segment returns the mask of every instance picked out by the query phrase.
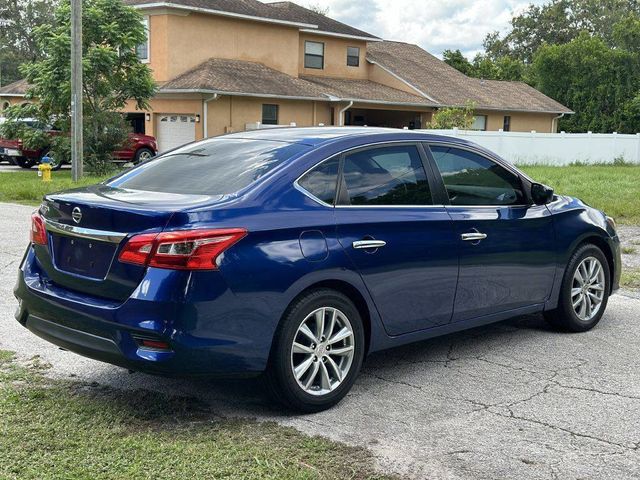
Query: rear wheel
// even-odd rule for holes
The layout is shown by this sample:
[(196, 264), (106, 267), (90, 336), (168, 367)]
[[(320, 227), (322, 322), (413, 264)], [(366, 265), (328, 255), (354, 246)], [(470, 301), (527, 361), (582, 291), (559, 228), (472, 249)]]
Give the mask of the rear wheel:
[(352, 302), (344, 295), (333, 290), (322, 289), (311, 292), (296, 300), (285, 315), (276, 335), (269, 366), (266, 376), (270, 390), (277, 400), (289, 407), (304, 412), (317, 412), (328, 408), (336, 404), (348, 393), (354, 382), (360, 369), (364, 355), (364, 332), (360, 314)]
[(583, 332), (591, 329), (600, 321), (606, 308), (610, 291), (610, 272), (608, 263), (603, 253), (596, 245), (587, 244), (582, 246), (572, 255), (563, 279), (558, 306), (555, 310), (545, 313), (545, 318), (555, 327), (563, 330), (575, 332)]
[(32, 168), (37, 162), (37, 160), (32, 158), (22, 157), (16, 157), (15, 161), (17, 165), (21, 167), (21, 168), (28, 169)]

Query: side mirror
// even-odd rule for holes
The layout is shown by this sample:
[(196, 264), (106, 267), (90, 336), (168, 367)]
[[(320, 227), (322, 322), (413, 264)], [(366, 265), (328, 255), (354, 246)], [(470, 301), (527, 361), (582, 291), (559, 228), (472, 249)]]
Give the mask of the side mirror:
[(533, 202), (537, 205), (542, 205), (550, 203), (553, 199), (554, 194), (554, 190), (550, 187), (539, 183), (533, 183), (531, 186), (531, 195)]

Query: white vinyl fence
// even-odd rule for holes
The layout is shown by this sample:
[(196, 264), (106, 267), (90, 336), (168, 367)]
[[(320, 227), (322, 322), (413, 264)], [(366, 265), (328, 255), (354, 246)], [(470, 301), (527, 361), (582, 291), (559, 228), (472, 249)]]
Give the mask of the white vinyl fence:
[(556, 133), (531, 133), (492, 131), (470, 131), (454, 129), (452, 130), (422, 130), (428, 132), (462, 138), (476, 143), (498, 154), (506, 160), (516, 164), (534, 164), (566, 165), (573, 162), (590, 163), (612, 163), (617, 159), (623, 159), (627, 162), (640, 164), (640, 134), (600, 134), (586, 133), (582, 134)]

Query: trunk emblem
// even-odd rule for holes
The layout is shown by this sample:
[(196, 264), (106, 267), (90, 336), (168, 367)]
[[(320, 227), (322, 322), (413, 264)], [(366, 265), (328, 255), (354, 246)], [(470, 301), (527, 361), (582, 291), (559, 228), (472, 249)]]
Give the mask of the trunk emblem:
[(82, 217), (82, 212), (80, 208), (79, 207), (75, 207), (72, 211), (72, 215), (71, 215), (74, 222), (78, 224), (81, 221)]

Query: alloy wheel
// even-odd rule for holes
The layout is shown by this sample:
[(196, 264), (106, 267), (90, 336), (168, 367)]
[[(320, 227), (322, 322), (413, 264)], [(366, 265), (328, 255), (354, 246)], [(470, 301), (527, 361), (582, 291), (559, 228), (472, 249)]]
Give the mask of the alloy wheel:
[(351, 323), (344, 313), (334, 307), (321, 307), (308, 314), (300, 325), (294, 337), (291, 352), (291, 366), (294, 377), (299, 385), (306, 393), (318, 396), (325, 395), (335, 390), (344, 381), (350, 370), (354, 358), (355, 338)]
[(571, 302), (575, 313), (580, 320), (585, 321), (589, 321), (596, 316), (600, 309), (605, 295), (605, 272), (600, 260), (592, 256), (587, 257), (579, 264), (574, 273), (571, 291)]

